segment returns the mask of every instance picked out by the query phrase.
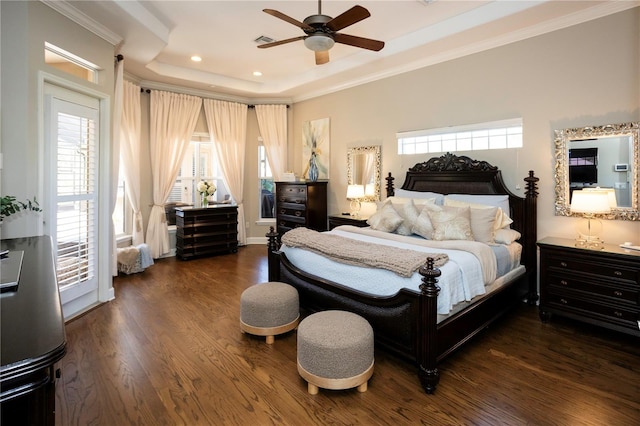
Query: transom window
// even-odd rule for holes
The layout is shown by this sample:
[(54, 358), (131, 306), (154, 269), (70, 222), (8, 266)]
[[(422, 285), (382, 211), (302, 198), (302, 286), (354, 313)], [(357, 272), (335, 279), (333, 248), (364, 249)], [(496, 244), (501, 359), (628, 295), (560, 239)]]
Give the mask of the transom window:
[(398, 154), (403, 155), (464, 151), (496, 149), (519, 148), (523, 146), (523, 131), (522, 118), (503, 120), (476, 124), (396, 133), (398, 144)]

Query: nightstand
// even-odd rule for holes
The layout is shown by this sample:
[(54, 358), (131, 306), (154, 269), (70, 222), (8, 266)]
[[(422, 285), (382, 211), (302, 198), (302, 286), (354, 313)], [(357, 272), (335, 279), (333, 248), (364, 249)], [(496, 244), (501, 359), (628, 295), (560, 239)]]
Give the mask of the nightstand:
[(341, 225), (350, 225), (358, 227), (365, 227), (369, 226), (367, 222), (368, 217), (358, 216), (360, 217), (353, 217), (349, 215), (336, 214), (332, 215), (329, 215), (328, 219), (329, 223), (329, 230)]
[(640, 337), (640, 251), (628, 250), (612, 244), (605, 244), (603, 250), (593, 250), (575, 247), (575, 240), (556, 238), (546, 238), (538, 242), (540, 253), (540, 303), (539, 307), (541, 319), (546, 322), (555, 314)]

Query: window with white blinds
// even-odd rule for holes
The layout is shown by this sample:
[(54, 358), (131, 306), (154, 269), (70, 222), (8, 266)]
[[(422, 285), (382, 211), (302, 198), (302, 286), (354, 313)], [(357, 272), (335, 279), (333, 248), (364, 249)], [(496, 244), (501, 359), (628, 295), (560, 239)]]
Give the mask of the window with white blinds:
[(519, 148), (523, 147), (523, 129), (522, 118), (516, 118), (491, 122), (415, 131), (401, 132), (396, 134), (398, 145), (398, 154), (414, 154), (451, 152), (477, 150)]
[(96, 135), (97, 111), (89, 108), (83, 108), (76, 114), (58, 111), (56, 115), (57, 127), (57, 153), (56, 157), (57, 181), (55, 240), (57, 244), (57, 279), (60, 287), (76, 284), (94, 279), (96, 269), (97, 201), (97, 184), (98, 180)]

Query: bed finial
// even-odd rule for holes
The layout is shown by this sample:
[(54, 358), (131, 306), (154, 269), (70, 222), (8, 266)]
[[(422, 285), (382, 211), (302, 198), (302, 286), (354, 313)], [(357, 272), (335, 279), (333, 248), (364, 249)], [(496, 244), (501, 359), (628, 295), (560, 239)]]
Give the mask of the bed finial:
[(396, 178), (392, 177), (392, 175), (390, 171), (385, 179), (386, 181), (386, 189), (387, 197), (390, 197), (395, 195), (394, 186), (394, 179)]
[(430, 395), (434, 392), (439, 381), (439, 372), (437, 368), (437, 348), (435, 347), (437, 338), (437, 298), (441, 288), (437, 284), (438, 278), (441, 274), (440, 269), (434, 267), (434, 258), (428, 257), (425, 265), (419, 267), (419, 272), (423, 277), (420, 286), (421, 294), (419, 304), (419, 313), (418, 317), (422, 328), (426, 332), (418, 334), (417, 357), (419, 368), (419, 375), (421, 383), (425, 391)]

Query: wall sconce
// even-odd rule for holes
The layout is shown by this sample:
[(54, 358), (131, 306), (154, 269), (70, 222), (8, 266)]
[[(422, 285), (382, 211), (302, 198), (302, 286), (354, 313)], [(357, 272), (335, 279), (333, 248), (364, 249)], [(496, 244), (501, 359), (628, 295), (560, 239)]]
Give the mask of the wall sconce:
[(361, 204), (360, 200), (364, 197), (365, 193), (363, 185), (348, 185), (346, 198), (351, 200), (350, 207), (351, 211), (350, 213), (352, 217), (358, 217), (361, 208)]
[[(572, 193), (570, 208), (572, 213), (582, 213), (584, 217), (583, 223), (578, 225), (578, 236), (576, 240), (576, 247), (579, 247), (599, 250), (603, 248), (603, 243), (599, 238), (602, 228), (601, 221), (594, 216), (597, 214), (605, 214), (611, 211), (609, 191), (597, 190), (577, 190)], [(615, 194), (612, 201), (615, 202)]]

